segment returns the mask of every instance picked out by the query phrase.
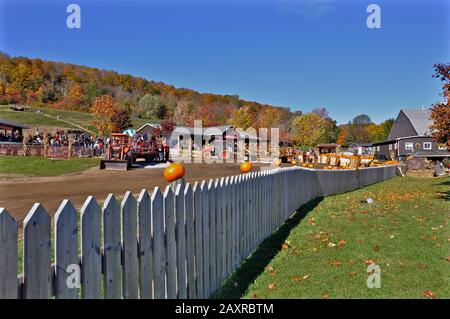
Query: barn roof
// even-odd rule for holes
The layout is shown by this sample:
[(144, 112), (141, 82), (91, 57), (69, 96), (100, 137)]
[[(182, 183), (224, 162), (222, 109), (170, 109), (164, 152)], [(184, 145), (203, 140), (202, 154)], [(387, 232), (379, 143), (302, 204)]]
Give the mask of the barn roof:
[(29, 127), (22, 124), (17, 123), (13, 121), (2, 119), (0, 119), (0, 125), (8, 126), (16, 128), (26, 129), (30, 128)]
[(410, 122), (416, 132), (418, 136), (425, 136), (430, 135), (430, 127), (433, 123), (431, 119), (430, 120), (431, 111), (427, 109), (402, 109), (401, 112), (403, 112)]

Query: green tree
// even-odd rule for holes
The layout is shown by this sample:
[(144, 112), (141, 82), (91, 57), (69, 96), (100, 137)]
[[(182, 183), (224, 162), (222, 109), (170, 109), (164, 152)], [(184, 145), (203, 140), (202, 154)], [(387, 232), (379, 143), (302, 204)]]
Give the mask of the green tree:
[(353, 118), (352, 123), (352, 124), (359, 125), (367, 125), (372, 123), (371, 119), (368, 115), (364, 114), (360, 114)]
[(291, 136), (294, 143), (300, 146), (313, 147), (317, 145), (324, 137), (326, 124), (324, 119), (320, 116), (314, 113), (307, 113), (307, 114), (295, 117), (292, 122), (291, 131)]
[(161, 119), (164, 117), (165, 111), (165, 106), (160, 97), (156, 95), (146, 94), (139, 101), (139, 106), (140, 110), (139, 113), (140, 117), (152, 119)]

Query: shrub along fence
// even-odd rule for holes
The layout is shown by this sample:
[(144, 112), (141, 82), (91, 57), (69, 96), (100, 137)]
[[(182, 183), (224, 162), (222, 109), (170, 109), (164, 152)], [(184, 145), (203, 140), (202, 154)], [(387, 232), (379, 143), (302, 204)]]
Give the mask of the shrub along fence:
[(4, 208), (0, 209), (0, 298), (207, 298), (221, 283), (259, 244), (290, 217), (299, 207), (315, 197), (347, 191), (391, 178), (396, 175), (397, 166), (382, 167), (340, 171), (324, 170), (307, 170), (296, 167), (264, 171), (177, 186), (175, 193), (169, 185), (163, 193), (157, 188), (150, 194), (143, 189), (136, 200), (131, 192), (127, 192), (120, 204), (111, 193), (101, 208), (94, 197), (87, 198), (79, 214), (69, 200), (64, 200), (55, 215), (53, 230), (50, 217), (42, 205), (35, 204), (24, 221), (23, 230), (23, 273), (18, 277), (18, 224)]

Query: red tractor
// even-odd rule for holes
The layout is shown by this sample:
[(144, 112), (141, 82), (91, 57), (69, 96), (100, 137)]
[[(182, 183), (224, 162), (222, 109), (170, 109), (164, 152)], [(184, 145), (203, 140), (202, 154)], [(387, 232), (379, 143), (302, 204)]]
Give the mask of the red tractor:
[(110, 169), (127, 170), (132, 167), (130, 166), (139, 159), (143, 159), (148, 162), (154, 160), (158, 155), (158, 150), (162, 147), (155, 139), (145, 141), (140, 138), (134, 138), (126, 134), (120, 133), (112, 133), (109, 142), (106, 146), (103, 158), (100, 164), (100, 169)]

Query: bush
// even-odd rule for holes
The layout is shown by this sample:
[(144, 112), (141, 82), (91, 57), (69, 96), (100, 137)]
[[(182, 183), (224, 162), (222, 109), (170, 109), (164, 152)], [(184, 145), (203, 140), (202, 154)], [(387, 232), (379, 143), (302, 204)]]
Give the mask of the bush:
[(450, 159), (446, 159), (442, 160), (442, 163), (445, 167), (450, 168)]

